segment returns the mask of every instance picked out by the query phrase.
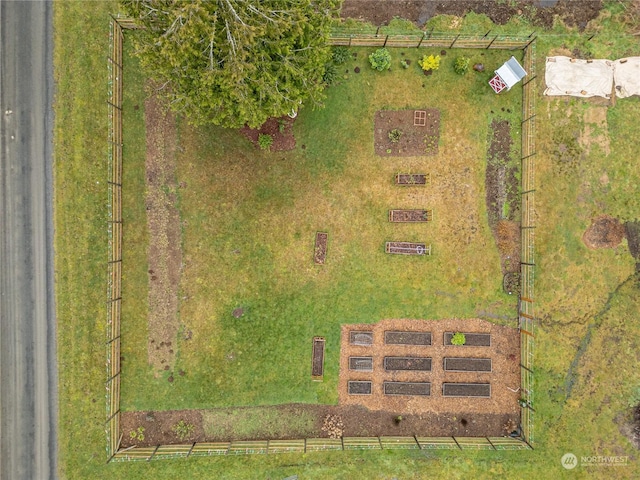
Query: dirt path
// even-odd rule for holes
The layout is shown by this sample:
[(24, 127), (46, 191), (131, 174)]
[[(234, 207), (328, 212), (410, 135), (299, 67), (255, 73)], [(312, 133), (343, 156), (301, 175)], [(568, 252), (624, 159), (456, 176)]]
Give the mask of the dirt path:
[(175, 362), (176, 339), (179, 327), (178, 310), (178, 293), (182, 260), (180, 218), (177, 206), (177, 184), (175, 174), (175, 152), (176, 134), (175, 119), (171, 113), (166, 112), (156, 97), (152, 96), (145, 103), (145, 120), (147, 127), (146, 156), (146, 204), (149, 233), (149, 247), (148, 251), (149, 275), (148, 361), (157, 372), (171, 369)]

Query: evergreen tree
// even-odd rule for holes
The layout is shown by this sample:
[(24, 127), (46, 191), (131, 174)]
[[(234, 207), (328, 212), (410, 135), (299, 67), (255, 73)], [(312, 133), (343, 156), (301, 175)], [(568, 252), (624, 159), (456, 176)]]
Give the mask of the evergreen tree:
[(260, 126), (268, 117), (278, 117), (297, 110), (303, 102), (317, 104), (323, 99), (323, 74), (331, 54), (328, 45), (330, 23), (337, 15), (342, 0), (121, 0), (126, 13), (135, 19), (141, 29), (134, 35), (136, 52), (149, 76), (157, 82), (158, 90), (167, 96), (173, 109), (183, 115), (193, 124), (211, 123), (227, 127)]

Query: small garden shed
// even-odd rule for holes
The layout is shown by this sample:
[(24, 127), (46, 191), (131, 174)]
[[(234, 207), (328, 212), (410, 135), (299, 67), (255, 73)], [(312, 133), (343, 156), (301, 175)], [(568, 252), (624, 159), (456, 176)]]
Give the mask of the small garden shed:
[(500, 68), (495, 71), (495, 75), (489, 82), (489, 84), (496, 93), (501, 93), (504, 89), (508, 90), (528, 74), (519, 63), (513, 55), (508, 61), (503, 64)]

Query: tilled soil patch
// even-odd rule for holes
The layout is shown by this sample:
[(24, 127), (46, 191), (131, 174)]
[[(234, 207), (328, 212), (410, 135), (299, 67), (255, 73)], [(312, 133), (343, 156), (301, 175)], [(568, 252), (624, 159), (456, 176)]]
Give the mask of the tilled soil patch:
[[(435, 155), (438, 151), (440, 120), (440, 112), (436, 109), (421, 109), (427, 114), (423, 125), (414, 125), (414, 117), (416, 110), (384, 111), (377, 111), (374, 118), (374, 147), (376, 155), (387, 157), (397, 157), (414, 156)], [(396, 131), (395, 142), (391, 139)]]
[(594, 219), (583, 235), (582, 239), (586, 246), (591, 249), (608, 248), (615, 248), (620, 244), (625, 236), (625, 226), (618, 220), (608, 215), (601, 215)]
[(182, 261), (180, 215), (177, 206), (177, 183), (175, 173), (176, 164), (175, 159), (176, 131), (174, 116), (167, 111), (155, 96), (150, 96), (145, 103), (145, 120), (147, 127), (146, 150), (146, 205), (149, 234), (148, 260), (149, 268), (148, 361), (156, 372), (172, 369), (176, 358), (176, 340), (179, 327), (178, 310), (178, 295)]
[(278, 118), (269, 118), (259, 129), (253, 129), (246, 126), (241, 128), (240, 132), (251, 141), (256, 147), (260, 148), (258, 141), (260, 134), (272, 136), (273, 141), (270, 151), (283, 151), (295, 149), (296, 141), (293, 132), (293, 124), (295, 120), (286, 115)]

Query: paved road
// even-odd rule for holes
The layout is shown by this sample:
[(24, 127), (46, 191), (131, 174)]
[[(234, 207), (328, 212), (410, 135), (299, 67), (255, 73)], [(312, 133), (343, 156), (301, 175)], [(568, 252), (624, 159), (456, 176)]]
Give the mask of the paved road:
[(55, 316), (53, 295), (51, 138), (52, 134), (52, 8), (50, 4), (39, 2), (0, 2), (0, 480), (44, 480), (56, 477), (56, 436), (57, 388), (55, 346)]

